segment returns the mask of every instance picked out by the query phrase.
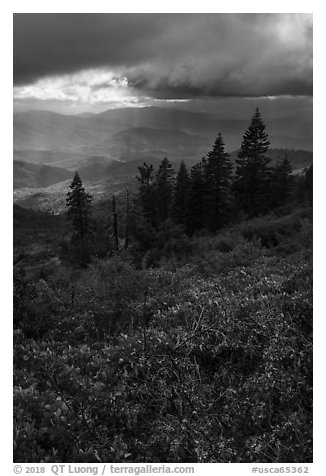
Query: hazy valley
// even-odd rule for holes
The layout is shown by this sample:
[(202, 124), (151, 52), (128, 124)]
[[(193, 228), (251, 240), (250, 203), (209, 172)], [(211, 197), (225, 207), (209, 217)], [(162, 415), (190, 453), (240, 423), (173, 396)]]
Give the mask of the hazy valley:
[[(33, 111), (14, 114), (14, 202), (26, 208), (33, 208), (57, 212), (62, 210), (65, 204), (65, 194), (75, 171), (78, 170), (87, 188), (95, 199), (115, 193), (120, 193), (128, 187), (132, 190), (136, 187), (137, 167), (145, 161), (157, 166), (164, 157), (168, 157), (176, 169), (182, 159), (189, 167), (206, 154), (214, 142), (217, 132), (221, 131), (225, 139), (226, 147), (234, 163), (241, 143), (241, 137), (248, 124), (246, 120), (220, 120), (206, 113), (190, 112), (166, 108), (146, 107), (138, 108), (112, 109), (100, 114), (63, 115), (45, 111)], [(271, 148), (268, 155), (275, 161), (287, 154), (294, 170), (299, 170), (312, 165), (312, 131), (304, 114), (297, 118), (284, 117), (269, 121)]]

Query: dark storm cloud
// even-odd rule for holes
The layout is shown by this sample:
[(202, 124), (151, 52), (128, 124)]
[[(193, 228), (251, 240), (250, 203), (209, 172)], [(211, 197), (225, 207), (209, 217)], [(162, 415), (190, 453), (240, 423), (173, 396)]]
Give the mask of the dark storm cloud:
[(151, 78), (138, 76), (134, 82), (131, 75), (129, 79), (129, 86), (144, 91), (147, 96), (154, 96), (158, 99), (180, 99), (204, 97), (239, 97), (244, 97), (283, 96), (312, 96), (312, 85), (309, 81), (297, 79), (285, 79), (281, 81), (276, 80), (268, 84), (254, 85), (252, 82), (247, 84), (240, 81), (231, 81), (224, 78), (213, 81), (210, 85), (209, 83), (196, 86), (189, 81), (185, 80), (182, 84), (171, 84), (168, 78), (164, 78), (152, 85)]
[(64, 73), (69, 73), (90, 67), (129, 65), (136, 63), (145, 53), (145, 43), (161, 31), (160, 17), (155, 15), (91, 14), (14, 14), (14, 84), (27, 84), (43, 76)]
[(251, 96), (291, 94), (296, 95), (312, 95), (312, 16), (301, 14), (14, 14), (14, 81), (16, 85), (30, 84), (42, 77), (76, 72), (87, 68), (106, 67), (119, 76), (125, 76), (131, 89), (159, 98), (181, 98), (207, 96)]

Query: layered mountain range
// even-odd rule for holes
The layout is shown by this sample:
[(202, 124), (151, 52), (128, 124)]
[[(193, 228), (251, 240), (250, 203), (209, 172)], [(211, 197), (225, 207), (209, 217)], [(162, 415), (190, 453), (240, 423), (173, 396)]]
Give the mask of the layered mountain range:
[[(227, 152), (231, 153), (231, 158), (235, 160), (243, 135), (249, 124), (249, 120), (235, 119), (220, 119), (207, 113), (191, 112), (168, 108), (146, 107), (108, 110), (99, 114), (64, 115), (46, 111), (32, 111), (14, 114), (14, 191), (15, 201), (26, 207), (43, 207), (45, 197), (46, 207), (50, 208), (67, 189), (74, 172), (78, 170), (84, 182), (95, 196), (108, 193), (117, 193), (127, 186), (133, 187), (138, 166), (146, 160), (156, 166), (166, 156), (176, 167), (182, 159), (190, 166), (205, 156), (212, 146), (219, 130), (223, 136)], [(287, 155), (294, 169), (300, 169), (312, 164), (312, 123), (304, 114), (268, 120), (266, 124), (271, 144), (269, 155), (273, 160)]]

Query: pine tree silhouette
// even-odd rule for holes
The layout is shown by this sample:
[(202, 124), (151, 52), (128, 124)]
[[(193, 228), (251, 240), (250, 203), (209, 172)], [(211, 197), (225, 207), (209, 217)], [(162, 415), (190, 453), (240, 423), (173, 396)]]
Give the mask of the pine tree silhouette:
[(89, 218), (90, 206), (92, 198), (85, 190), (79, 175), (77, 171), (70, 186), (71, 191), (67, 193), (66, 203), (67, 209), (67, 218), (72, 222), (73, 232), (71, 239), (71, 244), (66, 251), (66, 258), (73, 264), (84, 267), (90, 261), (91, 251), (90, 249), (91, 245), (91, 231)]
[(204, 188), (205, 186), (203, 174), (203, 161), (191, 167), (191, 171), (189, 192), (189, 196), (187, 204), (186, 223), (186, 230), (189, 235), (192, 235), (196, 230), (200, 230), (204, 224), (205, 209), (204, 198)]
[(130, 204), (129, 189), (127, 189), (126, 192), (126, 209), (125, 228), (125, 237), (124, 248), (127, 249), (128, 249), (129, 243), (129, 239), (130, 219)]
[(206, 223), (209, 230), (215, 232), (220, 228), (227, 223), (231, 213), (231, 190), (232, 164), (228, 154), (225, 151), (225, 147), (221, 133), (219, 133), (212, 150), (208, 154), (204, 165), (205, 187), (205, 204), (207, 212), (206, 215)]
[(114, 246), (116, 251), (120, 250), (119, 249), (118, 227), (118, 219), (116, 207), (116, 202), (114, 194), (112, 197), (112, 206), (113, 226), (113, 232)]
[(249, 127), (245, 133), (243, 139), (236, 163), (236, 168), (234, 186), (235, 196), (239, 207), (249, 216), (256, 216), (267, 211), (268, 207), (269, 183), (269, 169), (268, 165), (271, 160), (265, 155), (269, 148), (268, 134), (265, 131), (265, 125), (262, 120), (259, 109), (257, 108)]
[(175, 173), (173, 169), (172, 165), (166, 157), (162, 161), (156, 174), (155, 184), (156, 204), (156, 216), (159, 224), (168, 219), (170, 214), (173, 195), (174, 183), (174, 179)]
[(78, 172), (76, 172), (72, 182), (70, 186), (71, 191), (67, 193), (66, 203), (67, 207), (67, 215), (68, 219), (72, 222), (74, 232), (73, 237), (78, 240), (83, 241), (90, 232), (89, 219), (89, 214), (90, 204), (93, 198), (86, 192), (84, 188)]
[(189, 177), (185, 163), (182, 161), (177, 175), (172, 206), (172, 210), (171, 214), (174, 222), (183, 226), (185, 226), (186, 222), (187, 204), (189, 189)]
[(284, 205), (288, 203), (291, 199), (293, 194), (294, 184), (294, 178), (292, 174), (292, 168), (291, 164), (286, 156), (281, 160), (279, 159), (275, 166), (271, 169), (270, 178), (270, 203), (272, 208), (279, 207)]
[(142, 209), (144, 218), (151, 226), (155, 226), (157, 217), (155, 213), (156, 201), (154, 186), (154, 169), (152, 163), (148, 166), (145, 161), (143, 165), (138, 168), (140, 175), (136, 177), (139, 183), (139, 192), (138, 197), (141, 209)]

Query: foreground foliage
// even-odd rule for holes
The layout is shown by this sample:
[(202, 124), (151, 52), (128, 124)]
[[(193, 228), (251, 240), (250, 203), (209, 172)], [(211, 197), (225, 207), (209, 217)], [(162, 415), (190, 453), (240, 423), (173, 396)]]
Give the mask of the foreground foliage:
[(179, 257), (171, 246), (155, 268), (135, 268), (128, 254), (121, 254), (102, 261), (96, 260), (86, 269), (73, 271), (58, 264), (45, 276), (32, 280), (20, 272), (15, 276), (14, 389), (14, 462), (312, 462), (312, 314), (311, 213), (310, 209), (283, 216), (269, 216), (242, 223), (216, 236), (197, 236), (188, 242), (187, 256)]

